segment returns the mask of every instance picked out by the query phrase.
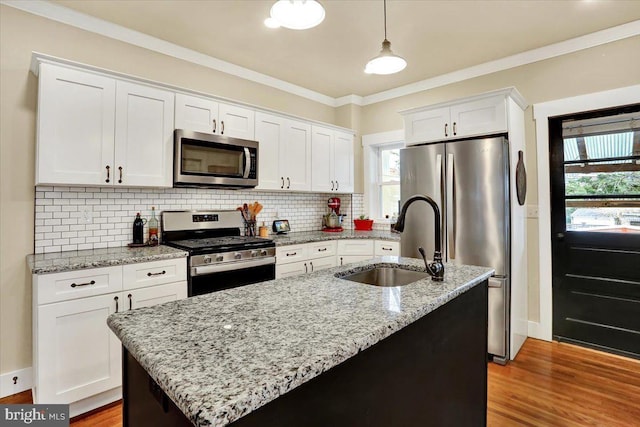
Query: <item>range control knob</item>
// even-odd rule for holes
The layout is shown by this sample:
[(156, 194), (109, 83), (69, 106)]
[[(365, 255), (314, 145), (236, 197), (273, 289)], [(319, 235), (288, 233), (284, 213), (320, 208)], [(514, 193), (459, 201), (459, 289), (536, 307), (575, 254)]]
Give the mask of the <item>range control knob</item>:
[(218, 262), (222, 262), (224, 258), (222, 255), (217, 255), (216, 257), (216, 261)]
[(210, 264), (212, 261), (211, 257), (207, 255), (203, 257), (203, 262), (206, 264)]
[(260, 255), (263, 256), (267, 256), (267, 250), (263, 249), (260, 251)]
[(253, 259), (253, 257), (257, 257), (258, 255), (258, 251), (251, 251), (250, 255)]
[(240, 259), (242, 258), (242, 254), (238, 252), (234, 254), (234, 259)]

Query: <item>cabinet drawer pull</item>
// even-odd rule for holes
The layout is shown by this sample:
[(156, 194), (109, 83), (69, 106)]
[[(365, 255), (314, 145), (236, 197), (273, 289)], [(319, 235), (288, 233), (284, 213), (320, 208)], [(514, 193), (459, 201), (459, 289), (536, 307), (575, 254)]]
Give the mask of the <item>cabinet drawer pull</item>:
[(449, 124), (445, 123), (444, 131), (445, 135), (446, 138), (448, 135), (448, 125)]
[(217, 126), (216, 121), (216, 119), (213, 119), (212, 123), (213, 125), (212, 132), (215, 133), (216, 131)]
[(129, 310), (133, 309), (132, 308), (132, 295), (130, 292), (127, 296), (129, 301)]
[(119, 171), (119, 178), (118, 183), (122, 183), (123, 172), (123, 168), (120, 166), (118, 167)]
[(293, 256), (297, 255), (297, 252), (292, 252), (294, 253), (286, 253), (286, 256)]
[(382, 247), (382, 250), (387, 251), (392, 251), (392, 248)]
[(108, 183), (110, 182), (110, 166), (108, 165), (106, 166), (107, 176), (105, 182)]
[(317, 252), (322, 252), (327, 251), (327, 248), (322, 248), (317, 250), (319, 251)]
[(70, 286), (73, 288), (83, 286), (94, 285), (96, 283), (95, 280), (91, 280), (90, 282), (75, 284), (77, 283), (72, 283)]
[(116, 306), (115, 312), (117, 313), (119, 310), (119, 306), (118, 302), (119, 300), (118, 296), (115, 296), (114, 299)]
[(153, 276), (157, 276), (166, 274), (166, 272), (164, 269), (162, 272), (154, 273), (148, 272), (147, 275), (149, 277)]
[(453, 135), (455, 136), (457, 135), (456, 122), (453, 122)]

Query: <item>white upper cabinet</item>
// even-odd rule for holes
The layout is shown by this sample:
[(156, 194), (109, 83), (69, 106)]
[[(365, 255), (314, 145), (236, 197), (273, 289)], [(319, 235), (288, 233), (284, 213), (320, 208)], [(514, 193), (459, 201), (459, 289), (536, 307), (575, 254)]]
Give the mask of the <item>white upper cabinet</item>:
[(107, 170), (112, 178), (114, 147), (116, 83), (113, 79), (72, 69), (60, 67), (49, 64), (42, 64), (40, 68), (37, 134), (36, 184), (70, 184), (107, 185)]
[(183, 129), (200, 132), (209, 133), (216, 133), (219, 125), (218, 116), (218, 103), (208, 99), (177, 93), (175, 97), (175, 127), (178, 129)]
[(173, 93), (143, 85), (120, 81), (97, 74), (43, 63), (40, 68), (40, 85), (38, 113), (36, 184), (53, 184), (107, 186), (129, 186), (170, 187), (172, 183), (172, 169)]
[(242, 107), (218, 102), (214, 100), (200, 97), (177, 93), (175, 99), (175, 128), (183, 129), (250, 140), (255, 140), (254, 123), (254, 110)]
[(259, 178), (258, 189), (309, 191), (311, 187), (311, 128), (309, 124), (257, 111), (255, 118), (255, 135), (259, 145), (259, 164), (258, 168)]
[(351, 134), (313, 125), (312, 128), (312, 175), (311, 179), (313, 191), (349, 193), (353, 192), (354, 182), (354, 171), (353, 137)]
[(116, 99), (115, 158), (114, 182), (118, 185), (166, 187), (172, 187), (173, 119), (174, 94), (165, 90), (124, 82), (117, 82)]
[(434, 141), (462, 138), (499, 133), (504, 133), (508, 131), (507, 118), (507, 96), (520, 97), (515, 90), (509, 91), (501, 90), (457, 101), (408, 110), (401, 112), (404, 118), (405, 126), (405, 140), (408, 145)]

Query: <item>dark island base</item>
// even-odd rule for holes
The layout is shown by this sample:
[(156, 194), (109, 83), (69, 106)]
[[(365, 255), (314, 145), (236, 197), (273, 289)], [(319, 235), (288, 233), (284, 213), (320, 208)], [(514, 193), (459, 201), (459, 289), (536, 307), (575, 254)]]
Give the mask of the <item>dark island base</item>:
[[(485, 426), (487, 398), (487, 283), (486, 281), (426, 316), (335, 367), (232, 423), (230, 427), (268, 427), (385, 426)], [(192, 426), (190, 422), (127, 351), (123, 350), (124, 399), (123, 426)]]

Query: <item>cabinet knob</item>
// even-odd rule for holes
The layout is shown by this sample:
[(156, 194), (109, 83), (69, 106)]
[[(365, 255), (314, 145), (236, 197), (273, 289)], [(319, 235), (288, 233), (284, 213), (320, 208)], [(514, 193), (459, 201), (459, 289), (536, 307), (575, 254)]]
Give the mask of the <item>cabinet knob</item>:
[(110, 167), (108, 164), (106, 167), (107, 176), (105, 182), (108, 183), (110, 182)]

